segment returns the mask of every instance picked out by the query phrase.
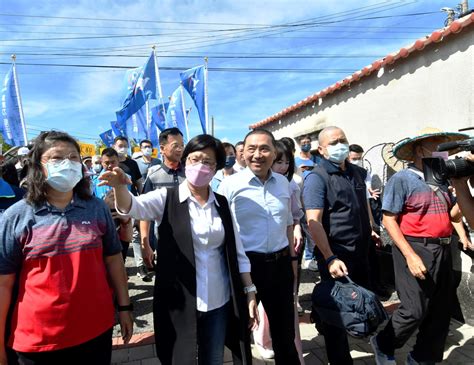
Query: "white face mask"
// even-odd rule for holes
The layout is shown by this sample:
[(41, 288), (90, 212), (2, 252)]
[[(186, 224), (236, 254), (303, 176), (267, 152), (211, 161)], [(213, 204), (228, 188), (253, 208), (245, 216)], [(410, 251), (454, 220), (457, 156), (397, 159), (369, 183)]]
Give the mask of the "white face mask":
[(122, 156), (126, 156), (127, 154), (127, 148), (125, 147), (117, 147), (116, 150), (118, 154)]
[(363, 163), (362, 159), (358, 159), (360, 160), (350, 160), (351, 163), (360, 167), (363, 167)]
[(349, 148), (348, 144), (338, 143), (335, 145), (331, 145), (327, 146), (328, 155), (328, 159), (332, 162), (340, 164), (341, 163), (348, 157), (349, 153)]
[(62, 192), (68, 192), (72, 190), (83, 177), (83, 167), (81, 163), (65, 159), (57, 163), (49, 161), (45, 164), (47, 173), (46, 183), (56, 190)]
[(152, 155), (152, 149), (148, 147), (146, 147), (141, 150), (143, 154), (143, 155), (148, 157)]

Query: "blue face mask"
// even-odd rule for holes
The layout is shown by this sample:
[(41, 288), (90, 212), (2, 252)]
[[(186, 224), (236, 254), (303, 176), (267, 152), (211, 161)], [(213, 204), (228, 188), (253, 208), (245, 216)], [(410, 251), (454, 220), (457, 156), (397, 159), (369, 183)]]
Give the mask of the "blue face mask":
[(305, 152), (305, 153), (310, 151), (311, 149), (311, 144), (305, 144), (301, 145), (301, 151)]
[(70, 161), (69, 159), (65, 159), (58, 163), (49, 161), (45, 164), (47, 173), (46, 183), (56, 190), (62, 192), (68, 192), (72, 190), (83, 177), (82, 164), (78, 162)]
[(328, 156), (328, 160), (332, 162), (340, 164), (341, 163), (348, 157), (349, 153), (349, 148), (348, 144), (338, 143), (335, 145), (331, 145), (327, 146)]
[(236, 157), (234, 156), (227, 156), (226, 159), (225, 164), (225, 168), (230, 168), (234, 165), (236, 161)]

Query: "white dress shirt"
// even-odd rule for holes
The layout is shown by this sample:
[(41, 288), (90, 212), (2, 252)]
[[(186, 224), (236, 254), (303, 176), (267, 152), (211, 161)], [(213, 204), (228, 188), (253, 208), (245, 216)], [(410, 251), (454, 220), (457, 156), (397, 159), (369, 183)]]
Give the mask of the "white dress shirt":
[(245, 251), (250, 251), (264, 253), (270, 253), (278, 251), (288, 246), (287, 227), (293, 225), (293, 219), (290, 200), (291, 192), (287, 178), (280, 174), (270, 172), (270, 176), (264, 183), (248, 168), (223, 180), (219, 187), (218, 192), (227, 197), (233, 214), (235, 218), (239, 232)]
[[(224, 241), (225, 233), (222, 221), (216, 209), (217, 201), (213, 192), (209, 188), (209, 199), (202, 207), (192, 195), (186, 180), (179, 185), (179, 202), (187, 201), (189, 210), (192, 237), (195, 257), (197, 297), (197, 309), (203, 313), (221, 307), (229, 301), (230, 295), (229, 273), (226, 265), (224, 253)], [(132, 195), (132, 204), (128, 215), (139, 220), (155, 220), (157, 226), (161, 224), (166, 201), (167, 189), (161, 188), (136, 197)], [(250, 272), (250, 263), (244, 251), (235, 223), (233, 221), (239, 269), (240, 273)], [(119, 212), (125, 215), (126, 212)]]

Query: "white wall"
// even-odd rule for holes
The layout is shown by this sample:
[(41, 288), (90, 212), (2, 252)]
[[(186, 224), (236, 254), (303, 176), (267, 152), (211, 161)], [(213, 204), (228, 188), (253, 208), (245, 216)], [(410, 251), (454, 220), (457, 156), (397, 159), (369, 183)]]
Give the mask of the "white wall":
[(448, 131), (455, 131), (460, 128), (474, 126), (474, 28), (470, 28), (440, 43), (431, 44), (423, 51), (414, 53), (405, 59), (400, 60), (384, 69), (383, 75), (372, 74), (355, 83), (349, 90), (345, 88), (324, 98), (321, 104), (316, 103), (303, 108), (265, 127), (274, 132), (276, 139), (286, 136), (294, 137), (321, 129), (330, 125), (337, 125), (344, 129), (350, 142), (362, 145), (365, 149), (382, 142), (395, 142), (405, 137), (413, 135), (419, 130), (427, 126), (435, 127)]

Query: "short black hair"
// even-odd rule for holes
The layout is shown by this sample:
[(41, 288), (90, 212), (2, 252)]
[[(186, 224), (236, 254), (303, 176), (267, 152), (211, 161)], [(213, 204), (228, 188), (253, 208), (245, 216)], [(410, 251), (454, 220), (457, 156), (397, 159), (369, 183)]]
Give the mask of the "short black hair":
[(229, 147), (231, 147), (236, 155), (236, 148), (230, 143), (226, 142), (222, 142), (222, 144), (224, 148), (225, 149)]
[(152, 147), (153, 145), (153, 144), (150, 140), (146, 139), (144, 139), (140, 141), (139, 146), (141, 149), (142, 145), (142, 144), (147, 143), (151, 145)]
[(306, 135), (302, 135), (298, 137), (298, 141), (301, 145), (301, 141), (304, 139), (310, 139), (308, 140), (312, 141), (312, 139), (310, 135), (308, 134), (304, 134)]
[(114, 138), (114, 143), (113, 143), (115, 146), (116, 142), (121, 141), (123, 141), (127, 143), (128, 146), (129, 144), (128, 138), (127, 138), (123, 136), (118, 136)]
[(159, 144), (162, 145), (167, 143), (168, 137), (170, 135), (179, 135), (183, 136), (182, 132), (177, 128), (176, 127), (173, 127), (165, 129), (160, 133), (159, 138)]
[(296, 150), (296, 145), (293, 139), (289, 137), (284, 137), (279, 140), (279, 141), (283, 142), (290, 150), (294, 154)]
[(249, 132), (245, 137), (243, 142), (245, 147), (245, 145), (246, 141), (249, 136), (256, 134), (264, 134), (270, 137), (271, 139), (272, 144), (276, 149), (276, 141), (272, 133), (269, 131), (265, 129), (261, 128), (256, 128)]
[(115, 149), (111, 148), (106, 148), (102, 151), (101, 156), (114, 157), (114, 156), (118, 158), (119, 157), (117, 151)]
[(226, 159), (226, 155), (224, 147), (220, 140), (210, 135), (206, 134), (202, 134), (193, 138), (187, 143), (182, 156), (182, 164), (185, 165), (187, 157), (191, 153), (202, 150), (206, 148), (210, 148), (214, 150), (216, 158), (216, 171), (224, 168)]
[(236, 148), (241, 145), (244, 145), (244, 142), (243, 141), (239, 141), (235, 144), (235, 148)]
[(360, 145), (356, 144), (353, 144), (349, 145), (349, 151), (352, 152), (359, 153), (363, 153), (364, 151), (362, 147)]

